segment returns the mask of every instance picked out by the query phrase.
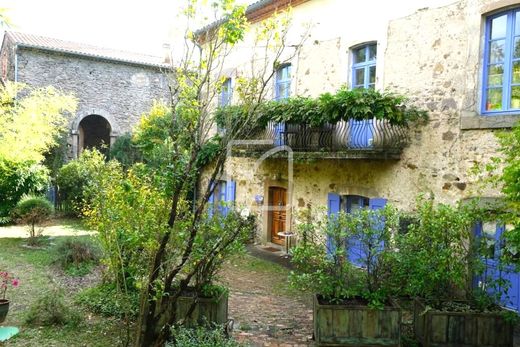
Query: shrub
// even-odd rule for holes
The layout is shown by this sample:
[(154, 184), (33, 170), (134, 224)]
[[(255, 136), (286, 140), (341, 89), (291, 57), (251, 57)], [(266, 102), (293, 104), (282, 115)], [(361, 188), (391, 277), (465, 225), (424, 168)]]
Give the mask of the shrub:
[(56, 255), (56, 262), (59, 263), (63, 270), (70, 275), (77, 276), (82, 276), (91, 272), (92, 267), (99, 263), (100, 255), (100, 250), (98, 246), (88, 239), (74, 237), (70, 237), (58, 243), (54, 251)]
[(18, 162), (11, 161), (6, 159), (0, 158), (0, 197), (0, 224), (4, 224), (10, 221), (10, 214), (12, 210), (23, 196), (27, 194), (43, 194), (49, 183), (48, 170), (43, 166), (30, 161)]
[(80, 216), (84, 208), (89, 202), (89, 190), (95, 183), (95, 177), (101, 174), (110, 175), (110, 173), (119, 169), (119, 164), (113, 161), (106, 163), (105, 158), (100, 152), (95, 150), (84, 150), (79, 158), (68, 163), (58, 170), (57, 182), (59, 193), (60, 208), (64, 211), (70, 213)]
[(139, 310), (139, 293), (136, 291), (129, 291), (127, 296), (118, 291), (115, 285), (110, 283), (106, 283), (98, 286), (87, 289), (78, 294), (76, 301), (81, 304), (94, 313), (100, 314), (104, 316), (115, 317), (120, 318), (125, 317), (126, 314), (130, 314), (132, 317), (136, 317)]
[(71, 309), (65, 301), (62, 290), (52, 289), (36, 300), (36, 301), (29, 309), (25, 317), (25, 323), (34, 326), (47, 326), (66, 325), (76, 327), (81, 321), (81, 317), (79, 313)]
[[(291, 284), (300, 289), (314, 291), (330, 302), (338, 302), (355, 297), (364, 297), (372, 307), (380, 307), (387, 300), (388, 290), (388, 280), (391, 276), (386, 256), (393, 251), (390, 236), (392, 230), (397, 230), (397, 212), (392, 208), (388, 206), (380, 210), (361, 210), (354, 213), (348, 213), (341, 212), (322, 221), (303, 223), (298, 226), (303, 241), (293, 249), (293, 263), (296, 269), (291, 274)], [(353, 263), (354, 254), (356, 259)]]
[(470, 244), (472, 228), (478, 215), (476, 210), (470, 205), (464, 205), (451, 206), (443, 204), (435, 204), (433, 200), (419, 198), (416, 215), (411, 220), (406, 233), (396, 236), (398, 251), (391, 254), (394, 271), (393, 279), (396, 291), (407, 295), (437, 300), (472, 299), (472, 280), (475, 268), (478, 262), (478, 255)]
[(114, 143), (110, 148), (110, 159), (114, 159), (118, 161), (122, 166), (126, 170), (135, 163), (140, 161), (142, 156), (140, 152), (137, 148), (132, 142), (132, 135), (128, 133), (118, 137)]
[(37, 196), (28, 195), (22, 198), (18, 203), (12, 214), (15, 220), (19, 223), (29, 224), (30, 238), (36, 238), (36, 233), (35, 226), (49, 218), (54, 213), (54, 206), (46, 198)]
[(199, 327), (195, 329), (190, 329), (182, 327), (172, 329), (171, 333), (174, 337), (175, 341), (167, 344), (166, 347), (237, 347), (244, 346), (232, 338), (228, 338), (221, 327), (215, 325), (211, 330), (203, 327)]

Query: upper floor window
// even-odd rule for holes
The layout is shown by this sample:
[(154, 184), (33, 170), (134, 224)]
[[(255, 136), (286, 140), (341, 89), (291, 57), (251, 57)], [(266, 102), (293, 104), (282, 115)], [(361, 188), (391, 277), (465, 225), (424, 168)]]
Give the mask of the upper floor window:
[(520, 109), (520, 9), (513, 9), (487, 18), (486, 24), (484, 66), (483, 93), (483, 105), (482, 109), (483, 113), (504, 112)]
[(221, 89), (219, 101), (219, 105), (221, 106), (225, 106), (230, 105), (231, 101), (232, 93), (232, 86), (231, 82), (232, 82), (231, 78), (227, 78), (223, 83), (221, 87)]
[(376, 64), (377, 46), (375, 42), (354, 48), (352, 51), (353, 55), (352, 74), (352, 88), (375, 88), (376, 74)]
[(289, 98), (290, 94), (291, 84), (291, 66), (289, 63), (288, 65), (284, 65), (279, 68), (276, 72), (275, 81), (275, 100), (281, 100)]

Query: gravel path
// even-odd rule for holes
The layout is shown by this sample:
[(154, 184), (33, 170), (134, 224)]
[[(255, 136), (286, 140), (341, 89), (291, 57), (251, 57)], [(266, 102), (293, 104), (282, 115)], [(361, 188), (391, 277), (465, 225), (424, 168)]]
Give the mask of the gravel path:
[(250, 256), (246, 256), (243, 263), (235, 261), (231, 264), (227, 264), (221, 276), (230, 289), (229, 306), (229, 317), (234, 319), (234, 330), (233, 334), (238, 340), (254, 347), (267, 346), (312, 346), (312, 304), (310, 296), (300, 294), (290, 290), (287, 284), (287, 278), (288, 270), (273, 263), (272, 265), (256, 259)]

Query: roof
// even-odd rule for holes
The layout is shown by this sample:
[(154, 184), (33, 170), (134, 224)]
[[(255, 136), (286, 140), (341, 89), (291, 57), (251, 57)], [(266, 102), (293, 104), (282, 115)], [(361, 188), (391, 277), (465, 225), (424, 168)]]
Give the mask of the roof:
[[(256, 22), (265, 18), (271, 15), (275, 11), (282, 10), (290, 6), (296, 6), (310, 0), (259, 0), (252, 3), (246, 8), (245, 14), (250, 22)], [(201, 34), (206, 32), (219, 26), (225, 22), (227, 18), (222, 18), (196, 31), (196, 34)]]
[(20, 47), (32, 48), (93, 58), (127, 63), (140, 65), (167, 68), (170, 66), (164, 63), (163, 58), (139, 53), (136, 53), (113, 49), (100, 47), (92, 45), (47, 37), (26, 33), (10, 31), (6, 31), (4, 37), (4, 43), (7, 38), (14, 44)]

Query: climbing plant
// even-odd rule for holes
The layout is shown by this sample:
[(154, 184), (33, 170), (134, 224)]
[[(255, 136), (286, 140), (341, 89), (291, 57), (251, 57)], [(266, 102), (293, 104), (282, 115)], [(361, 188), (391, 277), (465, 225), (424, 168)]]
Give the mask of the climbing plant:
[[(386, 119), (393, 125), (402, 125), (406, 126), (415, 121), (427, 119), (427, 112), (409, 104), (405, 97), (393, 93), (377, 91), (372, 89), (349, 89), (343, 87), (335, 93), (325, 93), (316, 98), (296, 96), (288, 99), (283, 102), (271, 101), (265, 101), (260, 104), (255, 114), (255, 128), (264, 128), (269, 121), (302, 124), (308, 124), (312, 126), (321, 126), (327, 123), (335, 123), (341, 120)], [(216, 112), (216, 122), (222, 129), (227, 127), (246, 116), (248, 109), (243, 105), (234, 105), (220, 108)]]

